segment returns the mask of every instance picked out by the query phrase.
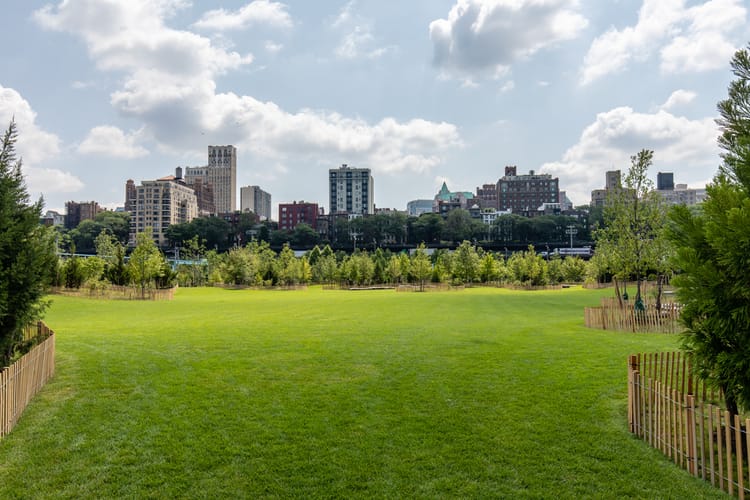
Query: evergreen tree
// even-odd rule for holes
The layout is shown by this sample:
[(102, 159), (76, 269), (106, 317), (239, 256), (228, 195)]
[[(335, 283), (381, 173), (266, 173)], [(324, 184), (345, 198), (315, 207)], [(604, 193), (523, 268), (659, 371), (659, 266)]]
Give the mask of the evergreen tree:
[(680, 273), (674, 280), (683, 309), (681, 317), (686, 329), (683, 338), (683, 348), (693, 355), (697, 374), (723, 391), (728, 410), (735, 415), (740, 408), (750, 409), (750, 272), (750, 148), (750, 54), (747, 49), (736, 52), (731, 64), (735, 78), (729, 86), (728, 98), (718, 103), (720, 117), (717, 121), (721, 131), (719, 142), (723, 163), (707, 190), (708, 195), (700, 211), (694, 212), (683, 206), (674, 207), (670, 214), (669, 237), (677, 247), (675, 260)]
[(48, 304), (42, 299), (56, 271), (56, 259), (53, 232), (39, 224), (43, 205), (42, 199), (34, 203), (30, 202), (21, 170), (21, 160), (16, 158), (15, 149), (17, 134), (15, 123), (11, 122), (3, 137), (0, 152), (0, 368), (10, 363), (19, 349), (23, 349), (23, 328), (31, 322), (40, 318)]

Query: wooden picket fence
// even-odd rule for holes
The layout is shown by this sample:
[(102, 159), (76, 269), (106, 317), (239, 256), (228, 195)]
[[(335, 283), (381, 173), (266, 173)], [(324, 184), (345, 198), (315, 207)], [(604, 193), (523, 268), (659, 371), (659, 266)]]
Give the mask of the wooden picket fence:
[(681, 331), (679, 320), (681, 305), (673, 302), (663, 302), (659, 310), (653, 301), (644, 301), (645, 310), (637, 311), (631, 301), (627, 301), (622, 307), (616, 298), (606, 297), (601, 299), (601, 305), (597, 307), (585, 307), (585, 327), (612, 330), (651, 333), (676, 333)]
[(628, 380), (628, 416), (630, 431), (693, 475), (699, 477), (724, 491), (741, 499), (750, 494), (750, 432), (750, 419), (734, 415), (723, 409), (723, 399), (720, 393), (713, 391), (691, 374), (690, 359), (680, 352), (668, 352), (631, 355), (629, 359)]
[(155, 301), (166, 300), (172, 300), (174, 297), (175, 287), (164, 289), (147, 288), (142, 291), (139, 287), (127, 286), (108, 285), (104, 287), (78, 288), (52, 287), (51, 293), (61, 295), (90, 298), (113, 300), (151, 300)]
[(37, 334), (44, 339), (14, 363), (0, 371), (0, 438), (10, 433), (31, 400), (54, 374), (55, 368), (54, 356), (55, 352), (55, 334), (41, 321), (25, 329), (24, 334), (28, 339)]

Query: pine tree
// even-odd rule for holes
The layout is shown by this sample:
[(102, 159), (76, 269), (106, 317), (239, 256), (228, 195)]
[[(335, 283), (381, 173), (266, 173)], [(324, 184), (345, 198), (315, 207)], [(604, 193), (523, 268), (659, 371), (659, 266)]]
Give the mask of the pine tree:
[(12, 122), (2, 138), (2, 147), (0, 151), (0, 367), (8, 365), (23, 346), (23, 328), (33, 321), (40, 319), (47, 305), (43, 298), (55, 274), (56, 259), (53, 232), (39, 224), (43, 199), (31, 204), (21, 170), (21, 160), (16, 158), (15, 147), (17, 137), (16, 124)]
[(708, 196), (698, 211), (682, 207), (673, 208), (670, 215), (669, 237), (677, 246), (676, 263), (681, 273), (674, 280), (683, 309), (681, 317), (686, 329), (683, 339), (683, 348), (693, 355), (695, 370), (699, 376), (724, 391), (727, 410), (736, 415), (740, 407), (750, 410), (750, 272), (750, 148), (750, 57), (747, 50), (739, 50), (730, 63), (736, 79), (729, 85), (728, 98), (718, 104), (722, 164), (707, 191)]

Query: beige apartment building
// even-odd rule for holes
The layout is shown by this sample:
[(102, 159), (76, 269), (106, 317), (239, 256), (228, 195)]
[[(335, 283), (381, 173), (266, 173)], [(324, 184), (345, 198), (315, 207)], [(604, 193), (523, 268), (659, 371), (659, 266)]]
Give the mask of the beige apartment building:
[(197, 184), (208, 184), (212, 190), (214, 210), (211, 212), (217, 214), (233, 213), (237, 208), (237, 186), (236, 182), (237, 172), (237, 149), (231, 145), (224, 146), (208, 146), (208, 165), (200, 167), (186, 167), (184, 175), (186, 184), (193, 186)]
[(130, 225), (130, 244), (135, 245), (135, 235), (146, 230), (146, 228), (151, 228), (154, 241), (159, 247), (166, 247), (169, 243), (166, 235), (166, 231), (170, 225), (189, 222), (198, 215), (197, 197), (193, 189), (173, 176), (168, 176), (157, 180), (143, 181), (136, 189), (135, 210), (131, 212)]

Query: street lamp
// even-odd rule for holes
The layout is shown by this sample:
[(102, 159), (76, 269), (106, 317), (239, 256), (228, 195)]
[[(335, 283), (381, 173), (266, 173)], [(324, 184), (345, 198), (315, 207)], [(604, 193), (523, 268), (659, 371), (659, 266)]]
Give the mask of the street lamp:
[(568, 225), (566, 230), (565, 233), (569, 235), (570, 235), (570, 248), (573, 248), (573, 239), (574, 235), (576, 235), (578, 231), (575, 227), (574, 225)]

